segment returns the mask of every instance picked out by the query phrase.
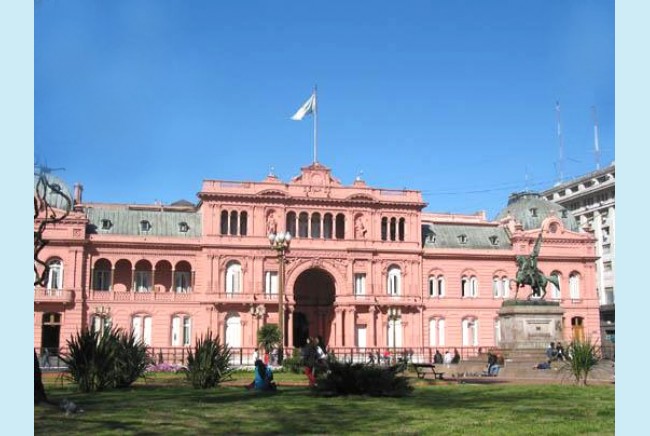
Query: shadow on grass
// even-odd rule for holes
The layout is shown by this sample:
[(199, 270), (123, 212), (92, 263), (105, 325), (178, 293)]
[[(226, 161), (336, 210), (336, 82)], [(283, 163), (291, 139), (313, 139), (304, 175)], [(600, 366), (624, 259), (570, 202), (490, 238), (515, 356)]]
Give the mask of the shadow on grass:
[[(493, 386), (465, 384), (418, 386), (411, 396), (399, 398), (383, 398), (356, 396), (344, 397), (319, 397), (306, 387), (280, 387), (277, 393), (256, 392), (233, 386), (199, 390), (186, 385), (176, 386), (137, 385), (128, 389), (86, 394), (54, 389), (48, 393), (53, 400), (71, 399), (86, 410), (83, 414), (66, 417), (59, 411), (35, 410), (35, 433), (46, 434), (109, 432), (124, 434), (177, 434), (220, 433), (310, 434), (317, 433), (402, 431), (424, 433), (443, 428), (464, 428), (473, 422), (494, 421), (509, 425), (513, 422), (521, 422), (527, 425), (547, 419), (556, 422), (594, 421), (593, 425), (599, 425), (596, 418), (614, 422), (613, 390), (552, 386), (508, 386), (493, 384)], [(586, 401), (599, 401), (593, 406), (588, 406)], [(595, 393), (603, 397), (602, 401), (593, 398)]]

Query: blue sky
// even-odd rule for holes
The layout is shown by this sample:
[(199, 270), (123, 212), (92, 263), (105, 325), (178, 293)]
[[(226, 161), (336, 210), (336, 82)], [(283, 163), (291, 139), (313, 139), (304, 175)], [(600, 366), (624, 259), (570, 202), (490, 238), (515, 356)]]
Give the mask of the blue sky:
[(34, 160), (65, 169), (57, 174), (70, 183), (83, 183), (85, 201), (168, 203), (184, 198), (195, 201), (203, 179), (262, 180), (271, 168), (286, 182), (312, 161), (312, 119), (296, 122), (288, 119), (319, 85), (319, 159), (345, 184), (350, 184), (361, 170), (367, 183), (376, 187), (421, 189), (429, 211), (467, 213), (485, 209), (491, 219), (505, 204), (509, 193), (525, 189), (545, 189), (557, 182), (559, 150), (555, 103), (560, 100), (564, 146), (563, 174), (565, 179), (595, 170), (592, 106), (597, 107), (602, 166), (614, 161), (614, 1), (560, 1), (354, 2), (269, 2), (42, 0), (35, 2), (34, 35)]

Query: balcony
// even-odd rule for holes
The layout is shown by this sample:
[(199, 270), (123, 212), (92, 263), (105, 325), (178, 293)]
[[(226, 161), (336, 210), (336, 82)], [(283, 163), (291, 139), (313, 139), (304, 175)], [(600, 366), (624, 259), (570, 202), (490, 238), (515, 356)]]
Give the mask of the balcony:
[(34, 301), (36, 304), (43, 303), (51, 303), (70, 304), (74, 302), (74, 298), (75, 294), (73, 290), (67, 289), (48, 289), (40, 287), (34, 289)]

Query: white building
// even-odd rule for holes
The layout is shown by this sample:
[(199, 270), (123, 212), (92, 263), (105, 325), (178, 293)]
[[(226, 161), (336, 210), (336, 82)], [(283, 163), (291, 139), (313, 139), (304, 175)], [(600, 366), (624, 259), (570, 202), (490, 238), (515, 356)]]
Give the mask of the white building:
[(592, 229), (597, 240), (596, 285), (600, 304), (601, 316), (601, 336), (605, 345), (608, 341), (613, 344), (615, 329), (614, 325), (615, 283), (615, 165), (613, 161), (609, 166), (561, 184), (542, 192), (542, 196), (549, 200), (563, 206), (572, 213), (583, 229)]

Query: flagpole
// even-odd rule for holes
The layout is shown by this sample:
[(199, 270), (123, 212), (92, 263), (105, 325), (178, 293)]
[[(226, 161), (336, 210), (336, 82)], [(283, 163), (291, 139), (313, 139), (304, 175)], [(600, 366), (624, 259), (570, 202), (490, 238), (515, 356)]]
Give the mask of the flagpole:
[(318, 117), (318, 108), (317, 89), (317, 85), (314, 85), (314, 115), (313, 119), (314, 141), (314, 153), (313, 164), (317, 163), (317, 139)]

